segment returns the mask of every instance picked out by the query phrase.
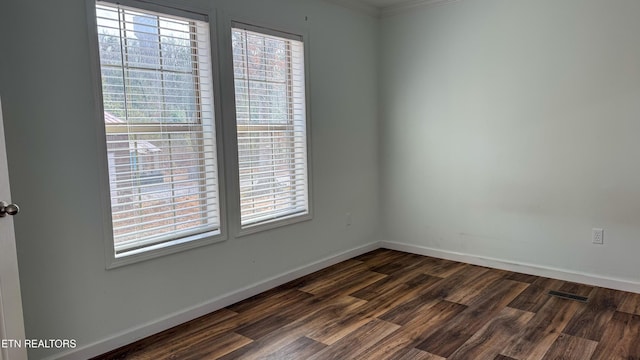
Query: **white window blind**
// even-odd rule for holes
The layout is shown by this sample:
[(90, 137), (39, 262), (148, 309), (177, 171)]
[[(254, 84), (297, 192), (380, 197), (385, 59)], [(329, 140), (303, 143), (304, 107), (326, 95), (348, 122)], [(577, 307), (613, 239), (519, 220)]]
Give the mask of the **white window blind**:
[(304, 50), (301, 38), (272, 31), (265, 31), (235, 23), (232, 30), (238, 150), (241, 210), (241, 226), (245, 228), (309, 213), (305, 93)]
[(187, 241), (200, 234), (219, 233), (220, 227), (212, 81), (210, 51), (209, 28), (208, 22), (98, 1), (96, 9), (110, 188), (114, 243), (116, 257)]

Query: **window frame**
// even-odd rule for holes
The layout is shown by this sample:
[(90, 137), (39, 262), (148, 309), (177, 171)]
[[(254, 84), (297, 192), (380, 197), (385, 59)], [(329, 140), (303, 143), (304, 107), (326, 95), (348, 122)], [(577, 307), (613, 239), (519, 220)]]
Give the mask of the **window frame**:
[[(232, 179), (235, 210), (233, 214), (236, 221), (234, 228), (236, 238), (242, 237), (295, 224), (312, 220), (314, 215), (312, 150), (310, 71), (310, 50), (308, 30), (302, 31), (281, 26), (277, 26), (235, 16), (227, 18), (226, 29), (227, 55), (226, 59), (229, 63), (228, 69), (231, 92), (230, 110), (233, 124), (228, 134), (233, 144), (233, 159)], [(235, 79), (233, 65), (232, 31), (235, 27), (241, 29), (298, 41), (303, 42), (303, 52), (305, 103), (306, 166), (307, 180), (307, 201), (308, 211), (304, 214), (295, 214), (247, 226), (243, 228), (241, 220), (240, 172), (238, 155), (239, 151), (237, 133), (237, 113), (235, 93)]]
[(133, 0), (100, 0), (102, 1), (170, 15), (184, 17), (209, 23), (209, 52), (211, 68), (214, 125), (217, 169), (219, 232), (213, 235), (207, 233), (187, 236), (166, 242), (144, 247), (144, 251), (133, 251), (128, 254), (116, 256), (114, 240), (108, 163), (107, 136), (104, 119), (104, 110), (100, 59), (96, 12), (96, 0), (85, 0), (89, 32), (91, 70), (94, 93), (96, 127), (98, 144), (98, 165), (103, 218), (102, 222), (106, 269), (111, 269), (176, 253), (228, 240), (227, 222), (226, 191), (225, 156), (223, 138), (221, 88), (219, 69), (218, 43), (216, 14), (213, 8), (201, 8), (182, 3), (176, 4), (158, 1), (153, 2)]

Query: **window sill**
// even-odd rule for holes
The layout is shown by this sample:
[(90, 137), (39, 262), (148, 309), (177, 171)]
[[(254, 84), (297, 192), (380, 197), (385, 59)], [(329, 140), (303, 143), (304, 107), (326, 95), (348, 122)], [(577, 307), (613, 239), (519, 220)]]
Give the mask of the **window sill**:
[(312, 220), (312, 214), (309, 212), (305, 214), (294, 214), (287, 217), (280, 218), (268, 222), (264, 222), (242, 228), (237, 232), (236, 237), (241, 237), (246, 236), (265, 231), (287, 226), (306, 221)]
[[(107, 263), (107, 270), (121, 267), (153, 259), (184, 251), (225, 241), (227, 239), (225, 235), (217, 231), (185, 237), (168, 242), (147, 247), (142, 249), (129, 251), (119, 255), (111, 256)], [(114, 254), (113, 250), (109, 253)]]

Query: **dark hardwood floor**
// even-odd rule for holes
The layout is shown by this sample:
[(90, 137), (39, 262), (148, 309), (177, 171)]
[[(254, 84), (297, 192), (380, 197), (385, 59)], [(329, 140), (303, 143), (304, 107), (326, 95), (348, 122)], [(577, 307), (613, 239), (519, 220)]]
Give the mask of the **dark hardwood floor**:
[[(430, 360), (443, 359), (468, 359), (509, 360), (515, 359), (640, 360), (640, 295), (494, 269), (388, 250), (380, 249), (327, 268), (218, 311), (101, 356), (95, 359), (271, 359), (275, 360), (360, 359)], [(589, 297), (587, 303), (548, 296), (549, 289)]]

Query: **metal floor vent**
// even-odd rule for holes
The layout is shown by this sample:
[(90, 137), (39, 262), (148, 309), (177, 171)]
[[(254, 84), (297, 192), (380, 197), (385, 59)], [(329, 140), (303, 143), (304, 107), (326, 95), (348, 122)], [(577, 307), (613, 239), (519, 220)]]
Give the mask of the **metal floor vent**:
[(588, 297), (581, 296), (569, 293), (558, 291), (552, 290), (548, 292), (548, 295), (557, 297), (581, 302), (585, 303), (589, 301)]

